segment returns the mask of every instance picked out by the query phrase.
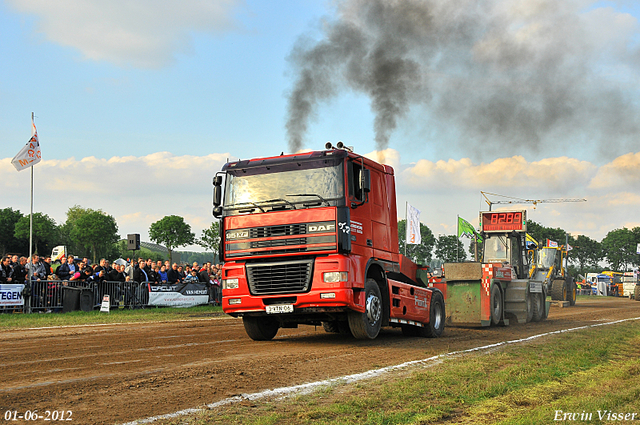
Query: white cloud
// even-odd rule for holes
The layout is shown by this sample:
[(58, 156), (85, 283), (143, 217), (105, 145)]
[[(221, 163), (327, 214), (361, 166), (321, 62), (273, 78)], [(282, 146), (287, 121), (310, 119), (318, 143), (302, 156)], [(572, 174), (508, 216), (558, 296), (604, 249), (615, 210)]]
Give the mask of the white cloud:
[(171, 62), (175, 54), (187, 52), (190, 48), (191, 32), (219, 33), (233, 27), (232, 11), (241, 0), (187, 0), (179, 1), (137, 0), (111, 0), (107, 1), (91, 0), (6, 0), (16, 11), (35, 15), (39, 18), (37, 28), (52, 42), (77, 49), (88, 59), (138, 67), (151, 68), (159, 67)]
[[(44, 212), (56, 220), (59, 224), (65, 221), (68, 208), (77, 205), (87, 208), (100, 209), (116, 218), (121, 236), (131, 233), (140, 233), (143, 240), (148, 240), (149, 225), (167, 215), (175, 214), (183, 217), (197, 236), (215, 220), (212, 216), (212, 178), (221, 168), (230, 154), (212, 154), (204, 156), (175, 156), (165, 151), (141, 157), (128, 156), (105, 159), (88, 157), (78, 160), (71, 158), (64, 160), (44, 160), (34, 168), (34, 211)], [(19, 210), (24, 214), (29, 212), (30, 204), (29, 192), (30, 182), (30, 172), (17, 172), (8, 158), (0, 160), (0, 190), (3, 194), (3, 204)]]
[(588, 162), (566, 157), (548, 158), (533, 162), (528, 162), (521, 155), (508, 158), (499, 158), (489, 163), (476, 164), (467, 158), (456, 160), (450, 159), (446, 161), (442, 160), (435, 162), (422, 159), (403, 171), (403, 176), (408, 184), (418, 187), (428, 185), (434, 190), (449, 190), (453, 188), (459, 188), (467, 190), (488, 191), (517, 188), (521, 192), (525, 190), (550, 193), (565, 192), (577, 187), (583, 186), (585, 181), (590, 180), (597, 170), (596, 166)]
[(640, 152), (636, 153), (630, 153), (620, 156), (609, 163), (601, 167), (591, 182), (590, 187), (596, 189), (640, 189)]

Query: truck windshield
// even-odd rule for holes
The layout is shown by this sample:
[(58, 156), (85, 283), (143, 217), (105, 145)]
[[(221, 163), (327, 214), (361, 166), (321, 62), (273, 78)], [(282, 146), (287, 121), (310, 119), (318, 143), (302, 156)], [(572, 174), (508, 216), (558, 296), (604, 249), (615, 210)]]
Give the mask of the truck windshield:
[(296, 209), (344, 204), (344, 176), (342, 163), (327, 166), (325, 161), (301, 164), (293, 168), (291, 164), (273, 165), (266, 167), (258, 167), (242, 170), (228, 170), (225, 193), (224, 210), (226, 215), (231, 215), (252, 212), (264, 212), (279, 209)]
[(484, 262), (508, 262), (510, 257), (509, 256), (508, 249), (507, 238), (503, 236), (488, 236), (484, 242)]
[(541, 268), (548, 269), (554, 265), (556, 256), (557, 250), (553, 248), (544, 248), (539, 251), (537, 262), (537, 266)]

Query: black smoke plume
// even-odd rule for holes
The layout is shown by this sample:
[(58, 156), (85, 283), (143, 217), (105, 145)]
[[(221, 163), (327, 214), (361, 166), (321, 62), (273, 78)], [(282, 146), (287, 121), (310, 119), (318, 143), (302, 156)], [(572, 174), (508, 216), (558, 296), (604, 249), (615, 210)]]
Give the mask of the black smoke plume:
[(632, 147), (640, 134), (640, 109), (636, 88), (640, 75), (640, 51), (638, 47), (638, 25), (632, 17), (607, 8), (597, 8), (594, 0), (487, 0), (482, 2), (467, 0), (351, 0), (338, 3), (337, 18), (323, 23), (321, 40), (300, 37), (289, 58), (294, 70), (295, 84), (288, 96), (287, 130), (290, 150), (296, 151), (303, 147), (309, 122), (316, 117), (318, 105), (348, 90), (366, 94), (371, 100), (377, 149), (385, 149), (394, 130), (413, 107), (419, 107), (423, 120), (409, 123), (424, 130), (424, 143), (458, 142), (470, 155), (481, 156), (487, 152), (507, 155), (528, 152), (552, 152), (560, 147), (594, 145), (607, 157)]

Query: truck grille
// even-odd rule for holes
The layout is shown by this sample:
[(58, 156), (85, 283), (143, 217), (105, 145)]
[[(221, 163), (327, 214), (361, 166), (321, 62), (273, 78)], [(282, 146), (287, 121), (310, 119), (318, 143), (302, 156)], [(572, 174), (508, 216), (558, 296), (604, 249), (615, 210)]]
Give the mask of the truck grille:
[(307, 292), (310, 288), (311, 279), (313, 267), (313, 259), (305, 260), (285, 261), (269, 263), (255, 263), (246, 265), (248, 281), (250, 290), (253, 295), (262, 295)]
[(306, 224), (292, 224), (290, 225), (284, 225), (264, 227), (251, 228), (249, 231), (249, 238), (254, 238), (273, 237), (280, 236), (301, 235), (307, 233), (307, 228)]

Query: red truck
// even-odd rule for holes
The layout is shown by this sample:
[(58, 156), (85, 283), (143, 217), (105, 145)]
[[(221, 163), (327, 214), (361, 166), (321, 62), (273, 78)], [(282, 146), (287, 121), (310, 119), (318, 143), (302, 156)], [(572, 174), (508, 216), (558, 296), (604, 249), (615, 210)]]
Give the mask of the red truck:
[(323, 326), (327, 332), (351, 333), (357, 339), (375, 339), (382, 326), (400, 327), (406, 336), (440, 337), (444, 329), (445, 309), (443, 294), (437, 289), (428, 287), (426, 267), (420, 267), (399, 253), (394, 171), (390, 166), (381, 164), (357, 154), (340, 143), (335, 147), (328, 143), (325, 150), (229, 162), (214, 178), (214, 216), (221, 219), (221, 244), (223, 311), (235, 317), (242, 317), (246, 332), (253, 340), (272, 340), (280, 328), (294, 328), (301, 324)]

